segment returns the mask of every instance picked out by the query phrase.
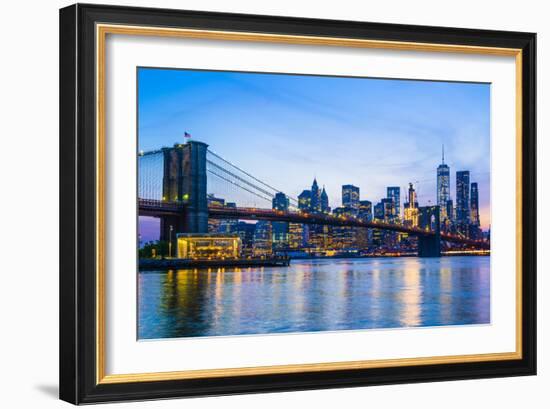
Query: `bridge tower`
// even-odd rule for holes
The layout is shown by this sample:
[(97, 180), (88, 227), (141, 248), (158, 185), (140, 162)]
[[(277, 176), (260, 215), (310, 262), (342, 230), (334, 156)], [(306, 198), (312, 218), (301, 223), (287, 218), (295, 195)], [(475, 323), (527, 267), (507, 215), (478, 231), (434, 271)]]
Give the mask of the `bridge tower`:
[[(169, 148), (162, 148), (164, 161), (163, 176), (162, 200), (170, 202), (180, 202), (185, 205), (180, 216), (166, 216), (161, 219), (161, 240), (169, 240), (170, 236), (174, 242), (176, 233), (206, 233), (208, 228), (207, 176), (206, 164), (207, 144), (199, 141), (189, 141), (184, 144), (179, 144)], [(170, 226), (172, 226), (172, 231), (170, 234)]]
[(441, 255), (440, 217), (440, 206), (427, 206), (420, 208), (420, 226), (424, 228), (428, 227), (436, 233), (429, 236), (418, 235), (418, 257), (440, 257)]

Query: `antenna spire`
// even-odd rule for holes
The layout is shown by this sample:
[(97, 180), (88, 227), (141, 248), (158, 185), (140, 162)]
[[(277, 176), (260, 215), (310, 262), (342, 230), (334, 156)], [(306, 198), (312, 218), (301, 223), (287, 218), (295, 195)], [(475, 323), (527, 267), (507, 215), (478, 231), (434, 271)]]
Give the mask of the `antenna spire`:
[(444, 164), (444, 144), (442, 144), (442, 164)]

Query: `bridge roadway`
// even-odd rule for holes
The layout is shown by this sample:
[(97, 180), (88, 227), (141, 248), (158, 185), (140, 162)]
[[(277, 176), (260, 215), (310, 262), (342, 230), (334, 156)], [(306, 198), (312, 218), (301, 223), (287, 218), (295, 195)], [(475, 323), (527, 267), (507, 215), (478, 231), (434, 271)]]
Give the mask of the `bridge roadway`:
[[(208, 206), (208, 218), (219, 219), (264, 220), (268, 221), (306, 224), (325, 225), (379, 229), (409, 234), (424, 237), (435, 237), (436, 233), (431, 230), (375, 221), (366, 221), (351, 217), (346, 217), (323, 214), (313, 214), (297, 211), (281, 211), (277, 210), (242, 207), (230, 207)], [(139, 199), (139, 215), (157, 217), (164, 216), (178, 216), (185, 211), (185, 204), (176, 202), (165, 202), (157, 200)], [(489, 249), (490, 245), (486, 241), (469, 239), (459, 236), (441, 232), (440, 239), (450, 242), (474, 246), (483, 249)]]

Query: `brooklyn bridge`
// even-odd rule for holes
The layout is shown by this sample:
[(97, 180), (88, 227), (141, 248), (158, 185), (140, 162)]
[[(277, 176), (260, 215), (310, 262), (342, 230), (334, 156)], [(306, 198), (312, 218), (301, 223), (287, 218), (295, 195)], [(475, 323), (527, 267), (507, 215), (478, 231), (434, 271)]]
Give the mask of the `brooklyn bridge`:
[[(439, 257), (441, 253), (441, 245), (442, 241), (464, 245), (474, 249), (489, 249), (489, 242), (482, 240), (476, 240), (441, 231), (438, 205), (429, 207), (433, 222), (429, 227), (424, 228), (407, 225), (333, 214), (306, 212), (298, 209), (298, 200), (288, 195), (289, 205), (287, 210), (271, 209), (272, 200), (279, 190), (210, 150), (206, 143), (189, 139), (185, 144), (177, 144), (172, 147), (139, 153), (138, 211), (140, 216), (148, 216), (160, 219), (160, 240), (174, 240), (177, 233), (208, 233), (208, 219), (226, 219), (297, 223), (307, 225), (352, 227), (404, 233), (418, 238), (418, 256), (423, 257)], [(209, 204), (208, 195), (208, 186), (215, 180), (218, 185), (223, 184), (229, 189), (242, 192), (256, 200), (254, 206), (239, 204), (230, 207)]]

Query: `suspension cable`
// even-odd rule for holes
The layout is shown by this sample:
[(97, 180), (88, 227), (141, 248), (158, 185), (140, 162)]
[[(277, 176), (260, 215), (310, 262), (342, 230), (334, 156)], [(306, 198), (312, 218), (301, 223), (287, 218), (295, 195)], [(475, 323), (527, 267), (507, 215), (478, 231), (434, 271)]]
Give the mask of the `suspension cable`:
[(274, 196), (271, 192), (267, 191), (252, 183), (231, 172), (219, 165), (209, 160), (207, 160), (207, 164), (209, 164), (224, 172), (238, 180), (246, 184), (264, 194), (273, 198)]
[(263, 196), (243, 186), (242, 186), (235, 182), (231, 180), (226, 178), (215, 172), (210, 169), (207, 171), (225, 181), (234, 185), (252, 194), (269, 202), (271, 202), (271, 199)]
[[(257, 178), (245, 171), (240, 168), (234, 164), (215, 153), (212, 150), (208, 149), (208, 152), (212, 155), (220, 160), (236, 169), (254, 180), (259, 183), (272, 190), (276, 192), (282, 192), (281, 190), (277, 189)], [(299, 202), (294, 198), (287, 195), (287, 197), (295, 202)]]

